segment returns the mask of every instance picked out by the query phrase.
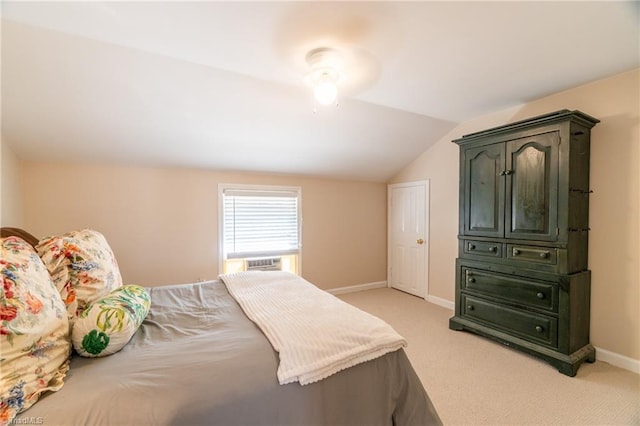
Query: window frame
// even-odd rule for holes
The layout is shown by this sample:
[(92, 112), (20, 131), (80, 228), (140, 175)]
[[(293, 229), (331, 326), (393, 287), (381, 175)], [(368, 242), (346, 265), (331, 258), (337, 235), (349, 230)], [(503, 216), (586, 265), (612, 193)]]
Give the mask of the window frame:
[(291, 192), (296, 194), (298, 202), (297, 216), (298, 236), (297, 270), (300, 276), (302, 273), (302, 224), (303, 220), (302, 211), (302, 188), (299, 186), (283, 186), (250, 184), (235, 184), (219, 183), (218, 188), (218, 273), (223, 274), (225, 258), (224, 233), (224, 224), (225, 220), (224, 203), (224, 196), (225, 190), (234, 190), (256, 192), (256, 193), (265, 192)]

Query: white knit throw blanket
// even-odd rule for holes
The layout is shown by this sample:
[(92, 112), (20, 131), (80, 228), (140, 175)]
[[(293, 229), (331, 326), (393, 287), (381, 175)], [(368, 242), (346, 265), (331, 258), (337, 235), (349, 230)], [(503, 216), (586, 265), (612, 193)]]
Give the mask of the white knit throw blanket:
[(344, 302), (294, 274), (278, 271), (250, 271), (219, 276), (246, 314), (262, 331), (279, 354), (280, 362), (277, 374), (280, 385), (298, 381), (303, 385), (315, 382), (350, 367), (405, 347), (407, 343), (392, 327), (382, 320)]

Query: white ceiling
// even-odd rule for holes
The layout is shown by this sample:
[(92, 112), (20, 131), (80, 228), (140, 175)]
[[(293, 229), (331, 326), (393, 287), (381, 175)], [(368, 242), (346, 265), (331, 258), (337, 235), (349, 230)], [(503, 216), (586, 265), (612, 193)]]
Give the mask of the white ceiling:
[[(384, 182), (454, 127), (456, 123), (640, 66), (639, 31), (639, 2), (320, 2), (2, 2), (2, 136), (23, 160), (84, 161), (301, 174)], [(345, 60), (345, 76), (340, 85), (340, 107), (314, 107), (309, 88), (303, 85), (306, 52), (319, 46), (339, 49)]]

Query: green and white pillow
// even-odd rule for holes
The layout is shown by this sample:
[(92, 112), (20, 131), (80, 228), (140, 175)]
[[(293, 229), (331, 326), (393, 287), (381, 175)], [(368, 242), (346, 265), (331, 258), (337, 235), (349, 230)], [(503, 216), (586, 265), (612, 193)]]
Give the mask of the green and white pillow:
[(150, 309), (150, 297), (148, 293), (143, 287), (136, 285), (125, 285), (114, 290), (105, 297), (90, 304), (78, 317), (73, 327), (72, 334), (72, 340), (73, 346), (79, 355), (87, 357), (100, 357), (112, 354), (122, 349), (129, 341), (143, 321)]

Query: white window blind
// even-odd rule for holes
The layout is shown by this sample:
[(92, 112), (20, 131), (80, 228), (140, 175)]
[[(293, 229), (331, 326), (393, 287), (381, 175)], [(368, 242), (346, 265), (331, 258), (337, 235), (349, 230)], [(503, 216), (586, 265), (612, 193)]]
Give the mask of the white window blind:
[(223, 226), (224, 250), (227, 259), (273, 256), (292, 254), (298, 254), (300, 245), (299, 208), (299, 193), (298, 189), (286, 190), (269, 190), (224, 188), (223, 193), (223, 209), (224, 219)]

